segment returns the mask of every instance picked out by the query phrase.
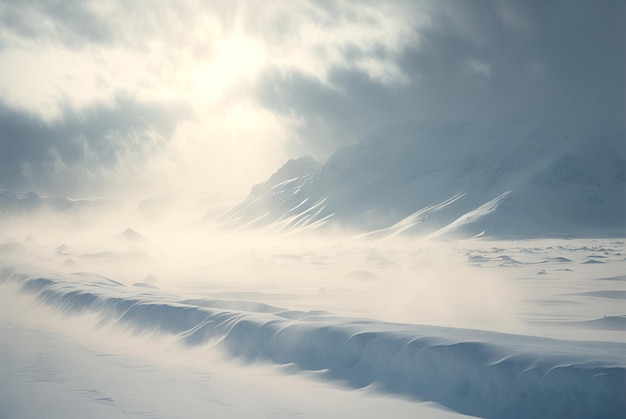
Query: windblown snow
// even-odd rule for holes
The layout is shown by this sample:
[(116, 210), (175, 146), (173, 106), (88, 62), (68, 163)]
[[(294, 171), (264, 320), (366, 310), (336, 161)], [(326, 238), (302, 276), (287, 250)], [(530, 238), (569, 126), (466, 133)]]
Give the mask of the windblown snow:
[[(465, 329), (454, 329), (432, 326), (401, 324), (341, 317), (322, 311), (296, 311), (256, 302), (202, 298), (186, 299), (160, 292), (138, 291), (106, 278), (94, 275), (75, 274), (66, 277), (48, 273), (34, 273), (22, 267), (5, 268), (0, 271), (3, 281), (16, 282), (22, 292), (34, 295), (37, 301), (68, 315), (87, 313), (95, 314), (100, 324), (113, 323), (128, 327), (135, 333), (157, 333), (177, 336), (185, 345), (215, 345), (230, 355), (248, 361), (266, 361), (306, 371), (318, 371), (324, 379), (340, 381), (354, 388), (361, 388), (372, 384), (381, 391), (436, 402), (462, 413), (484, 417), (526, 418), (531, 417), (619, 417), (625, 413), (624, 396), (626, 389), (626, 343), (577, 342)], [(621, 322), (621, 330), (626, 329), (626, 318), (622, 317)]]
[(626, 159), (623, 148), (624, 133), (609, 127), (565, 130), (559, 125), (508, 124), (504, 126), (473, 124), (413, 125), (391, 128), (335, 152), (323, 165), (308, 157), (290, 160), (267, 181), (254, 187), (243, 201), (232, 204), (216, 196), (199, 196), (181, 189), (143, 200), (137, 205), (0, 191), (0, 417), (242, 417), (617, 418), (626, 417), (626, 243)]
[[(452, 244), (410, 240), (375, 242), (368, 238), (343, 241), (281, 241), (242, 246), (240, 241), (221, 241), (203, 248), (197, 243), (182, 244), (179, 254), (150, 240), (150, 234), (141, 235), (146, 239), (129, 241), (117, 234), (86, 249), (74, 242), (59, 247), (32, 239), (25, 243), (5, 242), (0, 270), (1, 293), (29, 298), (24, 309), (53, 316), (60, 328), (74, 319), (86, 319), (87, 327), (115, 340), (113, 330), (125, 331), (137, 339), (171, 339), (179, 348), (177, 354), (218, 353), (243, 365), (234, 369), (254, 371), (254, 365), (283, 366), (278, 374), (303, 375), (330, 386), (359, 391), (358, 397), (398, 397), (396, 417), (410, 417), (418, 411), (426, 417), (457, 414), (491, 418), (562, 417), (616, 418), (626, 414), (626, 319), (624, 311), (626, 248), (623, 241), (611, 239), (500, 241), (471, 240)], [(113, 406), (116, 398), (98, 388), (100, 402)], [(114, 406), (129, 413), (136, 400)], [(105, 250), (109, 245), (122, 242), (115, 252)], [(195, 416), (181, 407), (180, 417)], [(141, 408), (150, 412), (150, 401)], [(39, 261), (36, 267), (26, 262)]]

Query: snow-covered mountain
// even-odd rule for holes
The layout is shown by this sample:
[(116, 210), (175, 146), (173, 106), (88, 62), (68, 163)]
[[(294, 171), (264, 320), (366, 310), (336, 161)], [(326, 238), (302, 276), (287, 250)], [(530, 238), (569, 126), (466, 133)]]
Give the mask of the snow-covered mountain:
[(297, 231), (328, 225), (340, 226), (380, 236), (408, 233), (424, 235), (469, 237), (481, 234), (492, 236), (527, 237), (553, 234), (576, 235), (609, 235), (626, 233), (626, 138), (622, 127), (604, 127), (568, 128), (559, 123), (543, 124), (516, 123), (512, 124), (460, 123), (446, 125), (412, 124), (389, 128), (352, 145), (338, 149), (323, 165), (307, 157), (287, 162), (266, 182), (255, 186), (245, 200), (220, 218), (221, 224), (236, 228), (267, 228), (283, 231)]
[(0, 190), (0, 216), (19, 215), (28, 215), (38, 211), (45, 210), (73, 215), (83, 211), (89, 208), (96, 207), (103, 202), (101, 199), (75, 199), (64, 197), (43, 197), (34, 192), (19, 193), (19, 194), (4, 190)]
[(43, 208), (47, 205), (40, 196), (33, 192), (18, 194), (3, 190), (0, 190), (0, 215), (27, 212)]

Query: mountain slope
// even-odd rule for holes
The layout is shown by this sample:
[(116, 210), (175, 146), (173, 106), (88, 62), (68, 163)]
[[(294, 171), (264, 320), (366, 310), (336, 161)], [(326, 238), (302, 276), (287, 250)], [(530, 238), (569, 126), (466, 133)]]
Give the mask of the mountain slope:
[(528, 237), (549, 234), (590, 235), (624, 234), (626, 230), (626, 159), (624, 130), (620, 127), (563, 128), (563, 124), (512, 124), (461, 123), (445, 125), (411, 124), (386, 130), (347, 147), (340, 148), (322, 166), (307, 158), (289, 161), (266, 182), (254, 187), (249, 196), (220, 219), (222, 224), (232, 228), (269, 228), (284, 231), (296, 231), (328, 224), (383, 236), (404, 233), (467, 237), (482, 234), (493, 236)]
[(0, 190), (0, 215), (28, 212), (37, 210), (45, 207), (47, 205), (40, 196), (33, 192), (18, 194), (13, 193), (9, 191)]
[(65, 197), (43, 197), (34, 192), (29, 192), (16, 194), (12, 192), (0, 189), (0, 216), (27, 216), (40, 211), (49, 211), (74, 216), (102, 204), (102, 199), (73, 199)]

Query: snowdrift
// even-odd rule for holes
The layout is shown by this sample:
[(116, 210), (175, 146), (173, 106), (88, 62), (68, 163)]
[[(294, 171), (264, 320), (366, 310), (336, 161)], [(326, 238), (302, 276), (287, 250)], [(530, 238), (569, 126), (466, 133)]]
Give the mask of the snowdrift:
[(156, 290), (126, 286), (102, 276), (81, 273), (62, 275), (26, 268), (25, 266), (0, 266), (0, 284), (10, 283), (19, 287), (22, 292), (34, 295), (39, 303), (53, 308), (66, 315), (96, 314), (101, 324), (126, 326), (138, 334), (157, 333), (174, 335), (187, 345), (213, 345), (246, 362), (259, 361), (287, 365), (292, 370), (317, 371), (320, 378), (338, 381), (354, 388), (370, 386), (384, 392), (437, 402), (461, 413), (490, 418), (564, 417), (577, 418), (613, 418), (626, 416), (626, 344), (619, 343), (567, 341), (473, 330), (402, 324), (338, 317), (326, 312), (298, 312), (252, 301), (205, 299), (185, 299)]
[(321, 166), (308, 157), (289, 161), (265, 183), (255, 186), (244, 201), (218, 219), (227, 228), (267, 228), (278, 231), (291, 232), (331, 225), (350, 228), (384, 237), (404, 233), (426, 235), (468, 237), (481, 234), (498, 237), (534, 237), (550, 234), (586, 236), (622, 235), (626, 233), (626, 164), (625, 135), (623, 127), (598, 127), (572, 128), (577, 125), (570, 120), (543, 124), (513, 123), (497, 125), (482, 123), (463, 123), (444, 125), (413, 124), (390, 128), (350, 146), (340, 148)]

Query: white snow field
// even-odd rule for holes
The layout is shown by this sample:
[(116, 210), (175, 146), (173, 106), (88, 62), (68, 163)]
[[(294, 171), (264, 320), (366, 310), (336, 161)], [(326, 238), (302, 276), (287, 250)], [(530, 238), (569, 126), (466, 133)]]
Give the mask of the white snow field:
[(0, 191), (0, 290), (2, 298), (0, 357), (0, 418), (43, 417), (359, 417), (626, 418), (626, 243), (626, 165), (623, 126), (581, 126), (566, 123), (503, 123), (413, 124), (389, 129), (337, 151), (322, 165), (307, 157), (289, 161), (238, 204), (226, 204), (218, 197), (200, 197), (182, 189), (136, 202), (59, 198)]
[(510, 241), (475, 239), (449, 242), (399, 237), (383, 240), (336, 236), (284, 237), (251, 232), (222, 234), (204, 232), (160, 235), (142, 229), (91, 232), (82, 228), (73, 233), (36, 235), (35, 228), (29, 237), (5, 236), (0, 255), (0, 369), (0, 418), (45, 417), (375, 417), (596, 418), (626, 418), (626, 244), (620, 239), (545, 239)]

